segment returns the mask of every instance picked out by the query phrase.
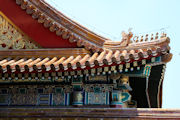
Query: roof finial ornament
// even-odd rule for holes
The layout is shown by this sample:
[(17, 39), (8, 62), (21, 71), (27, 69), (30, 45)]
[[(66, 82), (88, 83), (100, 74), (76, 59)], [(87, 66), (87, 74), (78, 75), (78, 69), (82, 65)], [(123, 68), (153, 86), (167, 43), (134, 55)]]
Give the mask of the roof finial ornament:
[(127, 33), (123, 31), (122, 31), (121, 35), (122, 33), (122, 38), (121, 42), (111, 41), (105, 41), (104, 43), (104, 47), (108, 48), (108, 47), (112, 46), (121, 47), (127, 47), (131, 42), (131, 38), (133, 37), (133, 33), (131, 32), (132, 28), (129, 28), (128, 31), (128, 33)]
[(121, 46), (128, 46), (130, 42), (131, 37), (132, 39), (133, 33), (131, 32), (132, 28), (129, 28), (128, 31), (128, 33), (127, 33), (123, 31), (122, 31), (121, 35), (122, 33), (122, 37)]

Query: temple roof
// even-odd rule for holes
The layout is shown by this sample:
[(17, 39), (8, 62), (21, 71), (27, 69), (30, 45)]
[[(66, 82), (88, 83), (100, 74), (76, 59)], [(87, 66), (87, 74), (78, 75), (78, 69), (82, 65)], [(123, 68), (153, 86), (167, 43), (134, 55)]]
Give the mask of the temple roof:
[(105, 50), (99, 53), (98, 52), (92, 53), (82, 48), (70, 49), (48, 49), (26, 50), (6, 50), (0, 51), (1, 58), (0, 65), (3, 71), (5, 71), (8, 69), (12, 70), (14, 72), (18, 69), (22, 72), (26, 69), (30, 71), (31, 73), (34, 69), (36, 71), (44, 69), (49, 72), (51, 69), (58, 68), (54, 71), (59, 71), (60, 69), (64, 71), (69, 70), (84, 69), (89, 68), (93, 68), (94, 66), (99, 67), (109, 65), (109, 66), (114, 65), (129, 63), (131, 63), (135, 61), (141, 61), (144, 59), (150, 59), (153, 57), (162, 56), (162, 61), (166, 63), (170, 60), (172, 55), (169, 52), (170, 49), (168, 45), (169, 41), (169, 37), (165, 37), (158, 40), (141, 44), (137, 45), (137, 44), (130, 46), (124, 48), (124, 49), (117, 47), (120, 48), (115, 50), (113, 49), (103, 49)]
[[(160, 65), (162, 65), (170, 61), (172, 57), (169, 45), (170, 39), (165, 33), (153, 35), (146, 34), (145, 36), (133, 36), (132, 32), (125, 33), (124, 31), (122, 34), (122, 40), (117, 42), (110, 40), (99, 35), (91, 31), (75, 22), (67, 17), (43, 0), (5, 0), (0, 2), (0, 11), (2, 11), (9, 20), (6, 23), (7, 26), (9, 22), (13, 28), (18, 33), (22, 33), (17, 30), (21, 29), (26, 35), (40, 45), (37, 47), (29, 47), (32, 48), (41, 48), (39, 49), (27, 49), (29, 45), (35, 46), (35, 44), (24, 41), (16, 47), (15, 43), (21, 42), (18, 38), (14, 40), (18, 40), (12, 43), (13, 49), (7, 48), (10, 50), (0, 50), (0, 77), (4, 79), (14, 78), (21, 79), (22, 75), (19, 76), (19, 72), (25, 74), (30, 72), (29, 76), (34, 77), (39, 75), (43, 73), (51, 73), (52, 78), (56, 76), (61, 77), (58, 74), (63, 72), (64, 76), (72, 75), (93, 74), (97, 74), (105, 72), (109, 73), (114, 72), (122, 72), (122, 70), (128, 70), (133, 71), (133, 69), (138, 67), (147, 65), (153, 63)], [(12, 37), (9, 33), (6, 37), (6, 42), (10, 41), (11, 44), (12, 39), (7, 39), (9, 36)], [(161, 69), (157, 71), (160, 77), (162, 72)], [(157, 78), (157, 76), (154, 72), (153, 78), (162, 79), (164, 78)], [(161, 59), (155, 62), (155, 58), (159, 58)], [(19, 50), (15, 50), (14, 48), (22, 48)], [(22, 47), (21, 44), (28, 44)], [(3, 15), (1, 19), (6, 19)], [(30, 73), (39, 73), (35, 75)], [(8, 5), (10, 9), (7, 9), (7, 5)], [(27, 38), (22, 40), (28, 40)], [(162, 87), (160, 91), (162, 92)], [(77, 72), (80, 71), (80, 74)]]
[[(170, 57), (164, 58), (167, 63), (172, 55), (169, 52), (170, 49), (169, 44), (170, 40), (164, 32), (160, 36), (157, 32), (155, 36), (146, 34), (145, 36), (133, 36), (132, 32), (127, 33), (123, 32), (122, 35), (122, 40), (119, 42), (112, 41), (96, 34), (93, 32), (75, 22), (67, 17), (43, 0), (18, 0), (14, 1), (8, 1), (10, 6), (15, 7), (14, 9), (19, 10), (18, 7), (25, 11), (20, 10), (18, 16), (22, 16), (22, 18), (28, 17), (24, 15), (25, 12), (33, 17), (30, 19), (25, 19), (25, 21), (32, 21), (33, 19), (37, 20), (36, 23), (30, 25), (32, 26), (37, 23), (42, 23), (45, 28), (40, 30), (42, 31), (46, 28), (50, 29), (47, 34), (50, 36), (45, 36), (47, 31), (39, 35), (35, 35), (39, 37), (32, 36), (36, 42), (42, 42), (42, 44), (48, 44), (52, 43), (52, 45), (59, 44), (65, 44), (55, 50), (51, 49), (33, 50), (18, 50), (2, 51), (0, 52), (1, 58), (0, 66), (4, 69), (8, 68), (15, 69), (15, 66), (19, 66), (16, 68), (24, 69), (25, 66), (29, 68), (35, 68), (42, 69), (42, 67), (48, 68), (51, 66), (57, 67), (57, 66), (61, 65), (62, 69), (66, 70), (69, 68), (75, 69), (78, 67), (83, 69), (90, 66), (91, 67), (95, 66), (110, 65), (114, 63), (119, 64), (125, 63), (129, 63), (133, 61), (139, 61), (153, 57), (160, 56), (170, 56)], [(22, 23), (23, 27), (17, 20), (13, 18), (13, 14), (2, 7), (1, 9), (7, 17), (13, 21), (11, 23), (15, 22), (21, 28), (27, 32), (33, 33), (32, 31), (26, 31), (28, 28), (26, 23)], [(59, 36), (62, 38), (58, 44), (52, 39), (57, 40), (56, 38), (52, 38), (50, 34), (48, 34), (52, 32), (56, 32), (56, 37)], [(46, 41), (41, 39), (42, 36), (49, 37)], [(62, 47), (67, 45), (68, 49), (62, 49)], [(77, 49), (79, 47), (87, 49)], [(77, 50), (71, 49), (75, 47)], [(74, 54), (76, 52), (80, 55)], [(18, 55), (18, 58), (14, 57)], [(63, 53), (68, 53), (66, 55)], [(69, 40), (69, 43), (66, 41)], [(77, 48), (75, 45), (76, 42)]]
[[(7, 11), (3, 6), (0, 9), (11, 21), (31, 38), (38, 43), (43, 48), (76, 48), (80, 47), (80, 48), (84, 47), (85, 49), (94, 53), (97, 52), (101, 52), (107, 50), (111, 50), (114, 52), (119, 49), (121, 54), (124, 49), (129, 54), (136, 53), (141, 48), (143, 53), (143, 51), (154, 51), (162, 49), (170, 49), (168, 45), (169, 43), (169, 39), (163, 32), (160, 37), (157, 33), (154, 37), (153, 34), (149, 37), (147, 33), (145, 36), (133, 36), (133, 32), (126, 33), (122, 32), (122, 40), (117, 42), (108, 39), (98, 35), (79, 24), (67, 17), (43, 0), (18, 0), (14, 1), (0, 1), (9, 5), (11, 9)], [(44, 27), (42, 30), (42, 28), (39, 23), (42, 23)], [(13, 13), (16, 9), (18, 12)], [(31, 27), (26, 25), (31, 24)], [(31, 19), (29, 15), (33, 16)], [(48, 28), (50, 30), (47, 32)], [(16, 14), (16, 16), (13, 15)]]

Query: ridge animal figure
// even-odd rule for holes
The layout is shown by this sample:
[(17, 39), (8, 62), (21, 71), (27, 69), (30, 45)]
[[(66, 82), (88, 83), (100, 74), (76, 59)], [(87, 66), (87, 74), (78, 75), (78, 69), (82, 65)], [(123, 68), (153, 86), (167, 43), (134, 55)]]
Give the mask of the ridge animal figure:
[(112, 45), (118, 47), (124, 47), (128, 46), (131, 42), (131, 38), (133, 37), (133, 32), (132, 34), (131, 29), (129, 29), (128, 32), (129, 33), (127, 33), (123, 31), (122, 30), (121, 36), (122, 34), (122, 38), (121, 42), (113, 41), (106, 41), (104, 44), (105, 47), (112, 46)]

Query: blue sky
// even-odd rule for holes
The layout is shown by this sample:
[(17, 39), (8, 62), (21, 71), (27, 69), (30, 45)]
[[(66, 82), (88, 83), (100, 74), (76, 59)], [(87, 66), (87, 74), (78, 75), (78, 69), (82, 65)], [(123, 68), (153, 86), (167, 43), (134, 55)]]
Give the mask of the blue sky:
[(163, 87), (163, 108), (180, 108), (180, 65), (180, 39), (178, 39), (180, 34), (180, 0), (45, 0), (47, 1), (67, 16), (84, 26), (97, 33), (103, 36), (111, 39), (115, 41), (121, 41), (121, 33), (123, 30), (126, 31), (130, 28), (132, 28), (133, 33), (138, 35), (142, 34), (151, 33), (161, 32), (160, 28), (165, 28), (165, 32), (167, 33), (171, 40), (170, 47), (171, 45), (171, 53), (173, 53), (173, 59), (167, 65)]

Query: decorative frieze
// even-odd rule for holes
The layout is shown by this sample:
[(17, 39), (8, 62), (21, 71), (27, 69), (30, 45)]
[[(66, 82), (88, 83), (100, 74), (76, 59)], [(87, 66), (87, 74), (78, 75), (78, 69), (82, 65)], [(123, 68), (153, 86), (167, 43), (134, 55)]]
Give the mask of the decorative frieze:
[[(47, 106), (56, 106), (73, 105), (77, 106), (82, 105), (110, 105), (110, 100), (111, 102), (110, 96), (113, 91), (118, 91), (121, 93), (120, 96), (121, 97), (120, 101), (121, 101), (123, 105), (128, 101), (130, 101), (130, 96), (128, 92), (129, 90), (126, 86), (130, 85), (128, 84), (129, 81), (127, 76), (120, 76), (116, 74), (117, 77), (110, 77), (111, 81), (112, 80), (118, 81), (113, 84), (109, 83), (107, 79), (108, 77), (107, 75), (93, 76), (87, 76), (87, 78), (85, 76), (81, 77), (82, 76), (72, 77), (74, 76), (68, 77), (68, 76), (63, 78), (65, 83), (59, 84), (60, 85), (55, 84), (47, 85), (43, 84), (33, 85), (13, 85), (1, 86), (0, 89), (0, 96), (3, 98), (0, 98), (0, 105), (26, 105)], [(94, 81), (91, 83), (87, 83), (84, 79), (88, 79), (88, 81)], [(106, 82), (102, 85), (102, 80)], [(112, 100), (116, 99), (114, 98), (114, 96)], [(101, 81), (101, 82), (98, 83), (98, 81)], [(122, 87), (123, 84), (125, 87)], [(116, 84), (115, 86), (113, 85)]]
[(8, 86), (0, 87), (0, 105), (41, 105), (45, 106), (56, 105), (67, 105), (67, 102), (69, 105), (69, 100), (67, 97), (71, 91), (72, 93), (71, 86), (64, 86), (38, 85), (12, 85)]

